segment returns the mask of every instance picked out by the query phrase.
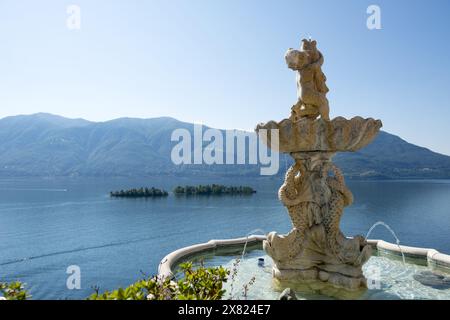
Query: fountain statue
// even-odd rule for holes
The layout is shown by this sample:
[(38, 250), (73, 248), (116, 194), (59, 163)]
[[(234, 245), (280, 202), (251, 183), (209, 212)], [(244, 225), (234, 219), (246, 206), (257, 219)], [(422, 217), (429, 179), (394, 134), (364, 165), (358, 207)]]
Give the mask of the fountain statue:
[(280, 235), (275, 232), (269, 233), (263, 245), (264, 249), (274, 262), (273, 275), (276, 279), (303, 282), (320, 282), (328, 283), (335, 287), (356, 290), (366, 287), (366, 281), (361, 268), (371, 255), (371, 248), (362, 235), (348, 238), (341, 232), (339, 225), (345, 207), (352, 204), (353, 198), (351, 191), (346, 186), (342, 172), (332, 161), (332, 157), (338, 152), (353, 152), (372, 142), (382, 126), (381, 121), (368, 118), (355, 117), (349, 120), (339, 116), (330, 121), (326, 81), (322, 68), (324, 57), (317, 47), (316, 41), (304, 40), (300, 50), (288, 49), (285, 57), (288, 67), (297, 73), (298, 100), (291, 110), (290, 118), (278, 122), (272, 121), (257, 126), (256, 131), (267, 129), (266, 142), (271, 147), (272, 130), (278, 130), (277, 151), (290, 154), (294, 160), (294, 164), (287, 170), (284, 183), (279, 190), (279, 198), (286, 208), (292, 221), (293, 229), (286, 235)]

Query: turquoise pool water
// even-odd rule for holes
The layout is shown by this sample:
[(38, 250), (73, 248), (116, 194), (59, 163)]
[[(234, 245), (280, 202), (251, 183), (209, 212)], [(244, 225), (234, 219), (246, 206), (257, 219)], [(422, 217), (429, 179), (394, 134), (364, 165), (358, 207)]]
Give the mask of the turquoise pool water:
[[(235, 280), (231, 281), (231, 276), (225, 285), (226, 293), (224, 299), (278, 299), (281, 293), (288, 286), (295, 290), (298, 299), (356, 299), (383, 300), (416, 299), (450, 300), (450, 274), (439, 270), (433, 270), (426, 266), (416, 264), (407, 259), (406, 265), (400, 258), (374, 255), (363, 267), (364, 274), (368, 280), (369, 289), (356, 292), (352, 292), (323, 285), (322, 283), (296, 284), (292, 283), (281, 283), (272, 279), (272, 261), (261, 248), (248, 252), (238, 265)], [(241, 259), (241, 253), (237, 251), (233, 254), (211, 254), (199, 255), (190, 258), (197, 262), (203, 261), (206, 266), (223, 266), (232, 270), (237, 258)], [(249, 286), (247, 294), (244, 294), (244, 286), (249, 284), (254, 276), (254, 285)], [(258, 266), (258, 258), (264, 258), (264, 266)]]

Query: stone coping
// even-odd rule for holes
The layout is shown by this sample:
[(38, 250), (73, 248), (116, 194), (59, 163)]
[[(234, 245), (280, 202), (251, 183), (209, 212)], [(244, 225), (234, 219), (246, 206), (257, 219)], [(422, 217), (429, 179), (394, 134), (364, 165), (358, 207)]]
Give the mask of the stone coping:
[[(211, 240), (206, 243), (197, 244), (181, 248), (166, 255), (161, 261), (158, 268), (158, 276), (161, 278), (172, 277), (174, 276), (172, 268), (181, 260), (195, 253), (217, 249), (221, 247), (225, 247), (237, 245), (250, 245), (261, 242), (266, 239), (266, 236), (260, 235), (251, 235), (251, 236), (239, 238), (218, 240)], [(431, 267), (436, 267), (442, 269), (447, 272), (450, 272), (450, 255), (443, 254), (436, 250), (431, 248), (424, 248), (399, 245), (380, 240), (372, 239), (368, 239), (367, 242), (375, 249), (379, 252), (384, 253), (393, 254), (397, 256), (401, 256), (403, 251), (404, 258), (409, 258), (421, 260)]]

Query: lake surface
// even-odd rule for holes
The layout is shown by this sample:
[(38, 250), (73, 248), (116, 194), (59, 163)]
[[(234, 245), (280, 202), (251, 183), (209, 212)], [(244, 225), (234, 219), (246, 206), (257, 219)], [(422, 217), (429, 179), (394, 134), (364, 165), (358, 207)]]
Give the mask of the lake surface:
[[(0, 281), (20, 280), (26, 283), (34, 299), (84, 299), (92, 293), (95, 285), (102, 291), (126, 286), (147, 275), (155, 275), (160, 260), (168, 253), (178, 248), (212, 239), (240, 237), (258, 229), (266, 233), (271, 231), (286, 232), (290, 230), (290, 221), (286, 211), (277, 198), (277, 191), (282, 181), (278, 178), (238, 179), (225, 178), (209, 179), (196, 178), (182, 179), (173, 177), (138, 179), (0, 179)], [(346, 210), (341, 226), (346, 235), (365, 234), (374, 223), (381, 220), (391, 226), (403, 244), (415, 246), (432, 247), (444, 253), (450, 253), (450, 180), (430, 181), (347, 181), (355, 196), (355, 203)], [(175, 185), (217, 183), (231, 185), (250, 185), (258, 191), (253, 196), (176, 197), (172, 195), (159, 199), (125, 199), (109, 198), (109, 191), (144, 186), (151, 186), (172, 190)], [(68, 290), (66, 286), (66, 268), (76, 264), (81, 270), (81, 290)], [(377, 227), (370, 237), (394, 242), (392, 235), (381, 227)]]

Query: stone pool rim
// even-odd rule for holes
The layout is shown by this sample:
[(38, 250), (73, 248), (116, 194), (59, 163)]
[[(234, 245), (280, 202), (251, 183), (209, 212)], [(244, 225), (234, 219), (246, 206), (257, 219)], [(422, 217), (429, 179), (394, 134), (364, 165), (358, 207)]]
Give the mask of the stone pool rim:
[[(173, 278), (174, 274), (173, 269), (179, 262), (192, 255), (224, 247), (232, 247), (238, 245), (243, 245), (252, 246), (261, 243), (266, 240), (266, 236), (262, 235), (249, 235), (251, 236), (228, 239), (217, 239), (211, 240), (205, 243), (195, 244), (178, 249), (165, 256), (161, 261), (158, 267), (158, 277), (162, 279), (165, 278)], [(450, 272), (450, 255), (444, 254), (432, 248), (425, 248), (399, 245), (382, 240), (374, 239), (368, 239), (366, 242), (379, 252), (401, 256), (403, 251), (405, 258), (410, 258), (420, 260), (426, 263), (427, 266), (442, 269), (447, 272)]]

